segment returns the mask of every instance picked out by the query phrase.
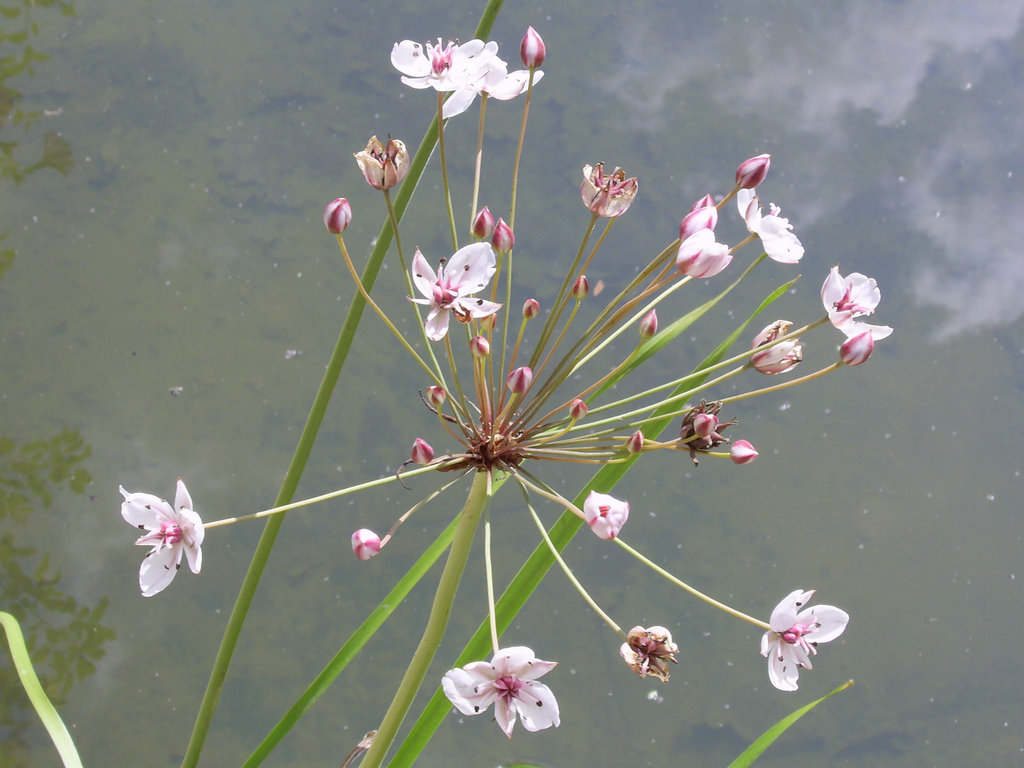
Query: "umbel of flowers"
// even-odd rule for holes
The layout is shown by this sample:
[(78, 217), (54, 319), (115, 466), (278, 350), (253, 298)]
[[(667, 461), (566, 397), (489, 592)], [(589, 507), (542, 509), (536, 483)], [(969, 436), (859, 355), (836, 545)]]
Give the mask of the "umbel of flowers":
[[(879, 305), (880, 292), (873, 278), (832, 268), (820, 289), (824, 315), (802, 325), (782, 319), (771, 322), (730, 355), (723, 348), (687, 372), (653, 387), (637, 388), (630, 375), (702, 317), (703, 312), (679, 312), (667, 300), (694, 280), (709, 280), (731, 269), (736, 273), (719, 294), (723, 296), (767, 259), (785, 266), (800, 262), (805, 249), (777, 205), (762, 206), (759, 191), (768, 178), (772, 158), (762, 153), (741, 162), (725, 194), (706, 193), (679, 216), (678, 233), (625, 284), (609, 287), (609, 297), (583, 328), (577, 321), (582, 302), (595, 302), (587, 272), (603, 272), (600, 259), (607, 232), (638, 200), (639, 180), (603, 163), (580, 163), (581, 237), (576, 253), (555, 257), (565, 274), (553, 296), (538, 296), (514, 282), (517, 174), (529, 110), (547, 53), (542, 38), (530, 27), (519, 46), (525, 69), (509, 73), (495, 42), (398, 42), (390, 57), (406, 86), (435, 91), (442, 190), (448, 206), (451, 250), (442, 255), (406, 251), (390, 193), (409, 173), (410, 155), (401, 139), (372, 137), (354, 159), (367, 184), (382, 192), (407, 290), (404, 297), (372, 297), (343, 240), (354, 213), (344, 197), (328, 203), (323, 217), (361, 296), (423, 373), (419, 393), (410, 392), (410, 407), (425, 407), (437, 417), (432, 435), (409, 435), (409, 456), (399, 473), (284, 506), (203, 524), (181, 480), (173, 506), (149, 494), (123, 491), (123, 519), (145, 531), (137, 543), (152, 547), (139, 570), (142, 594), (152, 597), (170, 585), (184, 555), (193, 573), (199, 573), (205, 532), (241, 520), (268, 517), (373, 486), (439, 473), (445, 482), (401, 516), (384, 536), (361, 526), (350, 536), (354, 555), (364, 561), (379, 555), (407, 518), (467, 476), (471, 481), (420, 645), (365, 755), (363, 766), (380, 765), (426, 675), (445, 627), (478, 525), (482, 520), (491, 653), (449, 670), (440, 684), (451, 705), (466, 716), (489, 712), (508, 737), (518, 720), (529, 732), (560, 725), (558, 701), (546, 681), (557, 662), (538, 659), (529, 646), (503, 643), (496, 616), (487, 503), (502, 484), (515, 483), (540, 539), (581, 596), (618, 637), (619, 654), (631, 671), (667, 682), (680, 650), (666, 626), (635, 626), (627, 632), (595, 602), (566, 563), (534, 506), (536, 498), (576, 517), (596, 535), (596, 546), (620, 546), (686, 592), (764, 631), (759, 651), (768, 659), (768, 678), (778, 690), (796, 691), (800, 669), (810, 670), (819, 645), (840, 637), (850, 617), (829, 604), (807, 607), (814, 590), (795, 589), (762, 621), (711, 598), (652, 561), (622, 539), (630, 517), (630, 503), (613, 495), (614, 481), (637, 460), (657, 451), (675, 452), (675, 461), (729, 460), (738, 467), (755, 461), (759, 451), (741, 433), (736, 406), (758, 395), (793, 386), (866, 361), (892, 329), (863, 322)], [(444, 122), (480, 103), (478, 148), (483, 146), (484, 112), (490, 99), (525, 97), (508, 209), (498, 219), (478, 200), (483, 163), (478, 149), (467, 216), (456, 216), (449, 184)], [(801, 378), (784, 377), (805, 361), (801, 340), (811, 329), (830, 324), (843, 334), (837, 357)], [(577, 499), (566, 498), (544, 479), (544, 463), (583, 464), (601, 468)], [(416, 313), (416, 336), (407, 339), (385, 305)], [(730, 211), (747, 233), (731, 246), (717, 228)], [(741, 269), (737, 266), (747, 245), (751, 256)], [(661, 436), (668, 423), (675, 423), (675, 434)]]

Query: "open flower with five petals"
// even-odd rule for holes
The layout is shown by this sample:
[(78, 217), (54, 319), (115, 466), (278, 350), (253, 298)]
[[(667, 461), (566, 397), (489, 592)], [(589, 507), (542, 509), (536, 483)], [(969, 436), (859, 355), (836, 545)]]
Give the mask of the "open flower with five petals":
[(447, 334), (450, 313), (463, 322), (488, 316), (497, 312), (501, 304), (473, 297), (478, 292), (485, 288), (496, 270), (496, 257), (489, 243), (479, 242), (462, 247), (435, 273), (418, 248), (415, 252), (411, 270), (413, 282), (424, 298), (413, 298), (411, 301), (431, 307), (425, 322), (426, 336), (432, 341), (439, 341)]
[(760, 238), (765, 252), (772, 259), (781, 263), (798, 263), (804, 254), (804, 248), (792, 230), (792, 226), (787, 219), (780, 216), (781, 209), (773, 203), (769, 205), (770, 213), (764, 216), (755, 189), (742, 189), (737, 192), (737, 204), (740, 214), (744, 219), (748, 230)]
[(442, 686), (445, 694), (454, 706), (464, 715), (477, 715), (495, 704), (495, 720), (510, 739), (518, 713), (526, 730), (533, 732), (560, 724), (557, 700), (549, 688), (536, 680), (555, 667), (557, 663), (537, 659), (529, 647), (518, 646), (498, 650), (489, 662), (472, 662), (463, 667), (449, 670), (443, 677)]
[(845, 277), (840, 275), (838, 264), (832, 268), (821, 289), (822, 302), (832, 324), (850, 338), (870, 330), (872, 341), (883, 339), (892, 334), (892, 327), (867, 324), (854, 319), (859, 317), (872, 314), (880, 302), (880, 292), (876, 280), (859, 273), (852, 273)]
[(849, 615), (837, 607), (826, 605), (819, 605), (808, 608), (803, 608), (814, 594), (814, 590), (797, 589), (780, 602), (772, 612), (769, 624), (770, 628), (761, 638), (761, 654), (769, 659), (769, 678), (776, 688), (786, 691), (798, 690), (797, 682), (800, 668), (812, 669), (810, 655), (816, 655), (818, 644), (831, 641), (843, 633), (849, 620)]
[(153, 547), (145, 557), (140, 568), (139, 582), (143, 597), (156, 595), (168, 586), (174, 578), (184, 554), (193, 573), (199, 574), (202, 561), (201, 545), (205, 534), (201, 518), (194, 512), (191, 498), (183, 481), (178, 478), (174, 505), (154, 495), (146, 493), (129, 493), (123, 487), (119, 488), (124, 500), (121, 509), (122, 517), (130, 524), (147, 532), (134, 542), (138, 545)]

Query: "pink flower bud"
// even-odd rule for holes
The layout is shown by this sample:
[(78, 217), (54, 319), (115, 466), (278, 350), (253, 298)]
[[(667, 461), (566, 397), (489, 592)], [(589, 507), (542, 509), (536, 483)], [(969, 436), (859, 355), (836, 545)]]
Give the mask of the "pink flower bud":
[(470, 342), (470, 349), (471, 353), (474, 357), (481, 358), (488, 357), (490, 350), (490, 346), (488, 340), (482, 336), (476, 336)]
[(626, 448), (627, 452), (634, 455), (637, 454), (642, 453), (645, 441), (644, 433), (640, 430), (636, 430), (626, 441)]
[(443, 405), (447, 398), (447, 393), (441, 386), (432, 385), (427, 388), (428, 399), (430, 403), (437, 407)]
[(533, 372), (531, 368), (527, 366), (523, 366), (515, 369), (510, 372), (506, 379), (506, 385), (510, 391), (516, 394), (522, 394), (526, 392), (532, 382)]
[(539, 302), (535, 299), (531, 298), (524, 302), (522, 310), (524, 318), (528, 320), (531, 319), (539, 314), (540, 308)]
[(587, 404), (581, 399), (577, 398), (571, 402), (569, 408), (570, 416), (574, 421), (585, 417), (589, 411)]
[(491, 237), (495, 224), (494, 219), (487, 206), (483, 206), (473, 219), (472, 226), (472, 234), (479, 240), (485, 240)]
[(713, 230), (704, 228), (697, 231), (682, 242), (677, 253), (676, 264), (677, 268), (686, 275), (697, 278), (708, 278), (717, 275), (731, 263), (732, 257), (727, 246), (721, 243), (716, 242)]
[(736, 185), (740, 188), (747, 189), (751, 189), (757, 186), (763, 181), (767, 174), (770, 164), (770, 154), (762, 154), (748, 159), (742, 162), (737, 169), (736, 174)]
[(325, 225), (329, 232), (336, 235), (341, 234), (350, 224), (352, 217), (352, 212), (349, 202), (344, 198), (337, 198), (326, 206), (323, 217)]
[(515, 238), (512, 230), (503, 218), (499, 218), (494, 228), (490, 241), (493, 249), (499, 253), (507, 253), (511, 251), (515, 244)]
[(573, 284), (571, 291), (572, 297), (578, 301), (586, 297), (589, 293), (589, 281), (585, 275), (580, 275)]
[(591, 491), (584, 503), (583, 508), (585, 520), (593, 532), (601, 539), (610, 540), (614, 539), (628, 519), (629, 511), (629, 502), (618, 500), (609, 495)]
[(702, 229), (714, 230), (717, 224), (718, 218), (718, 210), (713, 204), (706, 207), (694, 209), (685, 216), (680, 224), (679, 237), (680, 241), (685, 241), (689, 236)]
[(747, 464), (755, 460), (759, 455), (757, 451), (749, 441), (741, 439), (734, 442), (731, 447), (730, 452), (730, 456), (733, 462), (739, 465)]
[(715, 201), (712, 195), (709, 193), (696, 201), (690, 208), (690, 212), (696, 211), (702, 208), (711, 207), (715, 207)]
[(545, 60), (546, 54), (546, 47), (540, 35), (530, 26), (522, 39), (520, 52), (522, 61), (526, 67), (533, 69), (541, 66)]
[(692, 422), (694, 433), (701, 438), (708, 438), (716, 432), (719, 422), (717, 415), (710, 413), (701, 412), (695, 414)]
[(840, 360), (845, 364), (851, 366), (859, 365), (867, 361), (874, 349), (874, 339), (871, 329), (848, 338), (840, 347)]
[(416, 438), (411, 451), (410, 460), (414, 463), (421, 465), (427, 465), (433, 460), (434, 454), (434, 450), (426, 441), (421, 438)]
[(751, 356), (750, 361), (753, 368), (763, 374), (775, 375), (790, 370), (802, 361), (802, 346), (797, 339), (790, 339), (759, 350)]
[(380, 550), (382, 545), (379, 536), (372, 531), (364, 528), (354, 532), (351, 537), (351, 543), (353, 551), (357, 558), (364, 561), (373, 558)]
[(658, 328), (658, 318), (655, 310), (653, 309), (640, 320), (639, 327), (641, 338), (646, 339), (656, 335)]

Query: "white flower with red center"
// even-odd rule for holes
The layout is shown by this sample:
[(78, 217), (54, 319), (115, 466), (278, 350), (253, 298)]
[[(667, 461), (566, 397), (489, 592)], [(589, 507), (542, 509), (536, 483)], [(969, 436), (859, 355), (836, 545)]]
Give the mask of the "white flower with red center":
[(557, 700), (549, 688), (536, 680), (555, 667), (557, 663), (537, 659), (530, 648), (520, 646), (502, 649), (496, 652), (490, 662), (478, 661), (447, 671), (442, 681), (444, 693), (455, 707), (465, 715), (477, 715), (495, 704), (495, 720), (510, 739), (518, 715), (527, 731), (533, 732), (560, 724)]
[(615, 498), (609, 495), (591, 491), (584, 503), (583, 508), (585, 520), (593, 532), (601, 539), (610, 540), (614, 539), (628, 519), (629, 513), (629, 503)]
[(875, 280), (859, 273), (852, 273), (846, 277), (840, 276), (838, 264), (830, 270), (821, 290), (822, 302), (832, 324), (850, 338), (870, 330), (872, 341), (884, 339), (894, 331), (891, 327), (873, 325), (861, 322), (854, 318), (872, 314), (880, 302), (880, 291)]
[(804, 248), (794, 233), (788, 219), (779, 216), (781, 209), (773, 203), (769, 205), (770, 214), (763, 215), (756, 191), (752, 188), (739, 190), (736, 196), (738, 209), (749, 231), (760, 238), (765, 252), (772, 259), (781, 263), (798, 263), (804, 254)]
[(139, 582), (143, 597), (154, 596), (167, 587), (174, 578), (184, 554), (193, 573), (199, 574), (202, 561), (201, 545), (205, 534), (201, 518), (193, 511), (191, 498), (183, 481), (178, 478), (174, 506), (154, 495), (146, 493), (129, 493), (123, 487), (119, 489), (124, 499), (121, 509), (122, 517), (132, 525), (147, 532), (134, 542), (138, 545), (153, 547), (144, 559), (140, 569)]
[(411, 271), (414, 284), (424, 297), (410, 300), (430, 307), (425, 323), (426, 335), (431, 341), (439, 341), (447, 334), (450, 314), (454, 314), (459, 321), (465, 322), (495, 314), (502, 305), (472, 296), (484, 289), (496, 271), (496, 260), (492, 247), (487, 243), (475, 243), (461, 248), (435, 273), (419, 250), (415, 251)]
[[(409, 40), (396, 43), (391, 54), (392, 65), (403, 74), (401, 81), (408, 86), (419, 89), (432, 88), (441, 92), (453, 92), (443, 106), (442, 115), (445, 119), (465, 112), (480, 91), (500, 100), (513, 98), (524, 91), (530, 75), (526, 70), (507, 73), (507, 63), (497, 56), (498, 44), (474, 39), (458, 46), (450, 42), (443, 48), (440, 38), (436, 46), (430, 43), (422, 44)], [(538, 81), (544, 74), (536, 69), (533, 82)]]
[(816, 655), (818, 644), (829, 642), (842, 634), (849, 620), (849, 614), (836, 607), (827, 604), (804, 608), (813, 595), (815, 590), (806, 591), (797, 589), (780, 602), (773, 611), (769, 622), (770, 628), (761, 638), (761, 654), (769, 659), (769, 679), (776, 688), (786, 691), (798, 690), (797, 682), (800, 668), (812, 669), (810, 655)]

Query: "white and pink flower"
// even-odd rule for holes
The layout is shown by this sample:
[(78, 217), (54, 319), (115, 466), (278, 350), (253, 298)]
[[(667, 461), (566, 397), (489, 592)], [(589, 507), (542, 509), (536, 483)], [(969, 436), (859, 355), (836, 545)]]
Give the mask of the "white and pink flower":
[(765, 252), (772, 259), (781, 263), (798, 263), (804, 254), (804, 248), (792, 230), (792, 226), (787, 219), (780, 216), (781, 209), (773, 203), (769, 205), (770, 214), (763, 216), (756, 190), (752, 188), (743, 188), (736, 193), (737, 205), (749, 231), (760, 238)]
[(121, 508), (121, 514), (125, 521), (146, 532), (134, 543), (152, 548), (143, 560), (139, 574), (139, 584), (144, 597), (155, 596), (173, 581), (184, 554), (192, 572), (198, 575), (202, 562), (201, 546), (205, 533), (201, 518), (194, 512), (191, 498), (183, 481), (178, 478), (174, 505), (154, 495), (146, 493), (129, 493), (122, 487), (118, 487), (124, 499)]
[(629, 503), (615, 498), (609, 495), (591, 491), (583, 505), (584, 518), (591, 530), (601, 539), (610, 540), (615, 538), (628, 519), (629, 513)]
[(413, 282), (424, 298), (415, 298), (410, 300), (430, 307), (425, 323), (426, 337), (433, 341), (439, 341), (447, 334), (450, 313), (463, 322), (492, 315), (500, 309), (501, 304), (473, 297), (474, 294), (484, 289), (496, 271), (496, 257), (489, 243), (480, 242), (465, 246), (459, 250), (435, 273), (419, 250), (415, 251), (411, 270)]
[(855, 318), (873, 314), (880, 301), (880, 292), (876, 280), (859, 273), (852, 273), (845, 277), (840, 274), (838, 264), (830, 270), (821, 290), (822, 302), (832, 324), (850, 339), (870, 330), (872, 340), (876, 341), (887, 337), (894, 331), (891, 327), (873, 325), (861, 322)]
[(555, 667), (557, 662), (538, 660), (530, 648), (520, 646), (497, 650), (490, 662), (472, 662), (463, 667), (449, 670), (443, 677), (442, 686), (445, 695), (460, 712), (470, 716), (480, 714), (494, 704), (496, 723), (510, 739), (518, 714), (526, 730), (533, 732), (559, 725), (559, 707), (549, 687), (536, 681)]
[(804, 608), (815, 591), (797, 589), (780, 602), (773, 611), (769, 622), (770, 628), (761, 638), (761, 654), (768, 658), (770, 680), (776, 688), (786, 691), (798, 690), (797, 682), (800, 668), (812, 669), (810, 655), (817, 655), (817, 646), (839, 637), (845, 631), (850, 615), (835, 606), (825, 605)]

